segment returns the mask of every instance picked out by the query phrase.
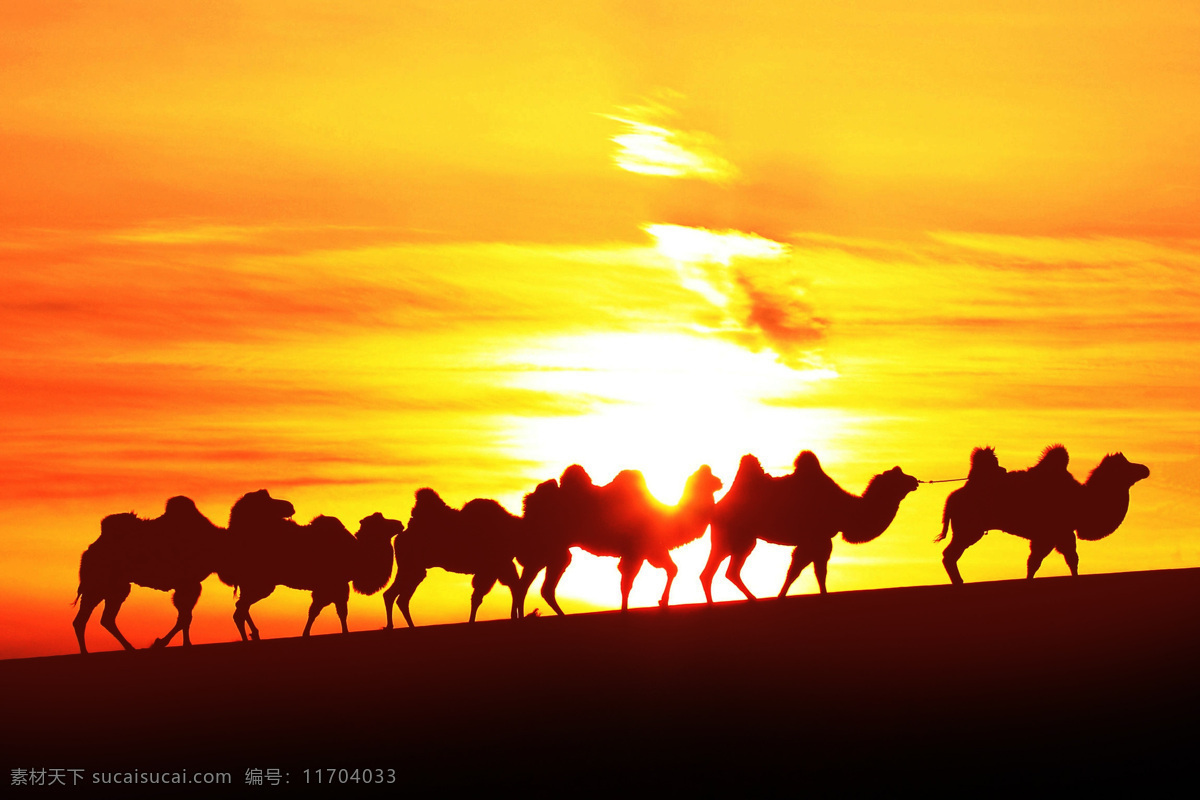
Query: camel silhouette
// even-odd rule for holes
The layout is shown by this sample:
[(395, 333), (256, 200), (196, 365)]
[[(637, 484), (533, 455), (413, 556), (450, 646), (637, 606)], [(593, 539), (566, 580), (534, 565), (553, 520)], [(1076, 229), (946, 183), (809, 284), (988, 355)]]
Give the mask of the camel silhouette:
[(344, 633), (348, 632), (347, 619), (350, 584), (361, 594), (369, 595), (383, 588), (391, 574), (391, 539), (405, 529), (400, 521), (387, 519), (377, 512), (361, 520), (359, 531), (352, 535), (337, 518), (320, 515), (304, 526), (293, 521), (294, 508), (289, 501), (272, 498), (265, 489), (249, 493), (236, 502), (229, 516), (230, 557), (219, 572), (220, 579), (240, 591), (233, 617), (243, 641), (247, 640), (247, 625), (250, 639), (259, 640), (260, 634), (249, 613), (252, 605), (270, 595), (278, 584), (311, 592), (312, 599), (302, 636), (308, 636), (316, 618), (325, 605), (334, 604)]
[[(433, 489), (423, 488), (417, 491), (408, 529), (394, 540), (396, 571), (394, 582), (384, 592), (387, 629), (393, 628), (393, 602), (398, 605), (408, 626), (414, 626), (410, 611), (410, 600), (431, 567), (439, 567), (448, 571), (473, 575), (470, 619), (473, 623), (482, 600), (498, 581), (514, 591), (518, 577), (513, 561), (523, 533), (523, 522), (492, 499), (473, 499), (460, 510), (449, 507)], [(521, 616), (514, 595), (512, 618)]]
[(92, 612), (102, 600), (105, 605), (100, 622), (126, 650), (135, 649), (116, 626), (117, 613), (130, 592), (132, 583), (164, 591), (173, 591), (172, 603), (178, 611), (175, 625), (166, 635), (155, 640), (153, 647), (166, 646), (177, 633), (182, 632), (184, 645), (190, 645), (190, 628), (192, 613), (201, 593), (201, 583), (222, 564), (227, 538), (225, 531), (209, 521), (189, 498), (179, 495), (168, 500), (163, 516), (144, 520), (132, 513), (112, 514), (102, 520), (100, 536), (81, 556), (77, 597), (79, 609), (73, 623), (81, 653), (86, 653), (85, 628)]
[(976, 459), (995, 462), (992, 448), (976, 449), (972, 454), (972, 468), (966, 484), (949, 495), (944, 506), (942, 532), (934, 541), (942, 541), (951, 530), (951, 540), (943, 552), (943, 564), (952, 583), (964, 583), (957, 563), (967, 548), (980, 540), (990, 530), (1000, 530), (1031, 540), (1026, 578), (1033, 578), (1046, 556), (1055, 549), (1063, 556), (1073, 576), (1078, 574), (1077, 538), (1090, 541), (1099, 540), (1115, 531), (1127, 515), (1131, 485), (1150, 476), (1147, 466), (1131, 462), (1121, 453), (1106, 455), (1082, 485), (1068, 471), (1069, 455), (1062, 444), (1046, 448), (1037, 464), (1025, 471), (1006, 472), (997, 465), (976, 470)]
[(674, 507), (661, 503), (650, 494), (642, 474), (635, 470), (621, 471), (609, 484), (597, 488), (581, 465), (572, 465), (565, 470), (558, 483), (546, 480), (524, 499), (524, 517), (530, 529), (521, 564), (525, 565), (518, 594), (520, 604), (538, 571), (546, 570), (541, 595), (558, 615), (563, 613), (556, 600), (556, 588), (571, 559), (570, 547), (578, 546), (596, 555), (617, 557), (621, 578), (622, 610), (628, 610), (628, 599), (635, 579), (645, 562), (667, 571), (667, 583), (658, 605), (667, 607), (672, 584), (678, 571), (669, 551), (701, 537), (708, 526), (715, 505), (714, 495), (723, 485), (706, 464), (688, 478), (681, 501)]
[(766, 474), (757, 458), (750, 454), (742, 457), (732, 488), (717, 505), (712, 524), (712, 550), (700, 578), (708, 602), (712, 603), (712, 582), (718, 568), (727, 556), (731, 559), (725, 575), (750, 600), (756, 599), (741, 579), (741, 570), (758, 539), (794, 548), (787, 575), (778, 596), (783, 597), (805, 566), (813, 564), (820, 592), (825, 595), (828, 563), (832, 552), (832, 539), (840, 532), (848, 543), (865, 543), (881, 535), (893, 521), (902, 500), (920, 484), (897, 466), (872, 478), (861, 497), (848, 493), (824, 472), (815, 454), (806, 450), (798, 455), (793, 473), (778, 478)]

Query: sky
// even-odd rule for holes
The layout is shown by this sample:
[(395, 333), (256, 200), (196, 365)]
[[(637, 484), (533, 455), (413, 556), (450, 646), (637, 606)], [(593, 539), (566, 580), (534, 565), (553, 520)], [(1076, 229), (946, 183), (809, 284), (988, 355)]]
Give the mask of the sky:
[[(79, 557), (111, 512), (158, 516), (168, 496), (186, 494), (218, 525), (240, 495), (263, 487), (293, 502), (298, 522), (331, 513), (351, 527), (374, 511), (407, 521), (416, 488), (432, 486), (452, 505), (490, 496), (518, 514), (523, 494), (577, 462), (603, 483), (624, 467), (641, 469), (658, 498), (673, 503), (701, 463), (729, 483), (744, 452), (778, 475), (806, 448), (852, 493), (892, 465), (926, 481), (964, 476), (972, 447), (992, 445), (1007, 469), (1028, 468), (1048, 444), (1065, 443), (1078, 479), (1115, 450), (1151, 468), (1114, 536), (1079, 546), (1084, 573), (1200, 566), (1200, 413), (1200, 147), (1200, 12), (1192, 2), (953, 2), (532, 2), (174, 2), (122, 0), (102, 4), (9, 2), (0, 18), (0, 471), (0, 658), (70, 653)], [(949, 483), (911, 494), (882, 538), (865, 545), (834, 544), (831, 591), (946, 582), (935, 537)], [(615, 561), (578, 553), (558, 592), (568, 613), (619, 605)], [(470, 578), (435, 571), (412, 600), (416, 624), (465, 620)], [(996, 533), (969, 550), (960, 565), (967, 581), (1022, 577), (1027, 543)], [(119, 621), (139, 647), (169, 628), (175, 615), (165, 594), (136, 587)], [(197, 610), (194, 641), (233, 640), (232, 590), (211, 576)], [(265, 637), (299, 634), (309, 596), (284, 587), (254, 608)], [(786, 569), (788, 551), (760, 543), (744, 574), (758, 595), (775, 594)], [(708, 537), (678, 551), (674, 602), (698, 602)], [(380, 598), (352, 598), (351, 629), (381, 627)], [(647, 566), (634, 589), (633, 605), (654, 604), (666, 578)], [(116, 647), (96, 616), (87, 634), (92, 650)], [(507, 591), (497, 587), (481, 616), (507, 617)], [(1039, 574), (1067, 574), (1056, 554)], [(741, 597), (719, 576), (717, 599)], [(313, 631), (338, 630), (330, 609)], [(791, 591), (816, 591), (810, 570)]]

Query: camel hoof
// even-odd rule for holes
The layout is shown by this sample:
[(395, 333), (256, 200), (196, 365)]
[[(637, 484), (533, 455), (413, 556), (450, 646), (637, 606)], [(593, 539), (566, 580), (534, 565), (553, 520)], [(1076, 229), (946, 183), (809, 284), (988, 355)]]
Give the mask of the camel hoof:
[(167, 643), (165, 639), (161, 638), (156, 638), (151, 646), (152, 649), (156, 649), (165, 647)]

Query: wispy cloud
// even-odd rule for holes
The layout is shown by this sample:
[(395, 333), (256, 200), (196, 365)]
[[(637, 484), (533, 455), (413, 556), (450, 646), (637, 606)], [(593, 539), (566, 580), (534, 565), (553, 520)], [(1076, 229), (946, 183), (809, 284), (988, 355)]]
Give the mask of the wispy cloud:
[(675, 178), (692, 178), (718, 183), (725, 183), (738, 177), (739, 171), (732, 163), (717, 153), (719, 144), (715, 136), (699, 131), (669, 126), (679, 114), (661, 102), (621, 108), (620, 113), (606, 116), (622, 125), (623, 131), (611, 138), (619, 148), (612, 158), (617, 166), (629, 172)]
[(819, 316), (807, 298), (803, 280), (794, 266), (792, 248), (785, 244), (750, 233), (735, 231), (718, 231), (675, 225), (656, 224), (645, 226), (645, 230), (654, 238), (657, 250), (675, 265), (682, 285), (701, 295), (720, 311), (714, 329), (753, 351), (770, 348), (789, 366), (807, 369), (826, 369), (812, 349), (822, 338), (828, 322)]
[[(851, 408), (874, 404), (885, 394), (893, 407), (1018, 409), (1027, 416), (1039, 409), (1109, 409), (1156, 408), (1166, 415), (1193, 407), (1190, 366), (1200, 355), (1200, 327), (1193, 310), (1200, 301), (1196, 243), (1178, 240), (1000, 236), (953, 232), (904, 241), (869, 240), (807, 234), (790, 236), (794, 254), (811, 280), (811, 299), (833, 331), (826, 344), (843, 380), (820, 387), (821, 401)], [(815, 402), (811, 392), (795, 400), (803, 406)]]

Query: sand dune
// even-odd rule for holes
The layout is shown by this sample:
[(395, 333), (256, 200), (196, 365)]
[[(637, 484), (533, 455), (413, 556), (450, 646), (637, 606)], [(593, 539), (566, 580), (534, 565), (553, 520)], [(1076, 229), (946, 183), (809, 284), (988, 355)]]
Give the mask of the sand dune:
[(989, 786), (1051, 780), (1073, 787), (1127, 781), (1166, 785), (1176, 777), (1195, 783), (1186, 765), (1195, 748), (1200, 668), (1200, 570), (1191, 569), (838, 593), (829, 595), (453, 625), (145, 651), (0, 661), (5, 691), (4, 768), (102, 770), (225, 770), (240, 787), (248, 769), (278, 769), (290, 787), (299, 788), (321, 768), (391, 770), (403, 791), (446, 784), (538, 790), (557, 793), (640, 791), (652, 786), (714, 792), (874, 785), (976, 790)]

